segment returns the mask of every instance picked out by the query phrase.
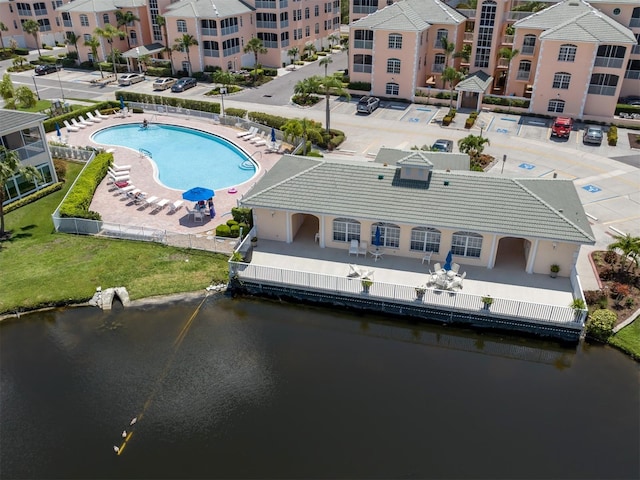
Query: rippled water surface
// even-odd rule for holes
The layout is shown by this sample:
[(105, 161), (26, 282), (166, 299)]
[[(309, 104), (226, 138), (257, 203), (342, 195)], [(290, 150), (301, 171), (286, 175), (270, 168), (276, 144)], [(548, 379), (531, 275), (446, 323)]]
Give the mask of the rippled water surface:
[[(639, 368), (633, 361), (612, 349), (584, 346), (572, 348), (510, 337), (487, 336), (443, 327), (387, 323), (383, 318), (257, 301), (210, 297), (196, 313), (199, 302), (103, 312), (89, 308), (37, 314), (0, 324), (0, 470), (2, 478), (634, 478), (639, 478)], [(123, 429), (132, 436), (123, 447)], [(113, 445), (124, 449), (116, 456)]]

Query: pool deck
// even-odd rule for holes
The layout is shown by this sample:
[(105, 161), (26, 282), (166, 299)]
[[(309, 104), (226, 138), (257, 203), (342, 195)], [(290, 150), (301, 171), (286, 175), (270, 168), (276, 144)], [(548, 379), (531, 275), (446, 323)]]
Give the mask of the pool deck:
[[(256, 182), (268, 170), (280, 159), (281, 154), (268, 152), (266, 146), (258, 147), (237, 138), (239, 129), (181, 116), (159, 116), (135, 113), (123, 118), (112, 115), (105, 121), (68, 134), (68, 144), (74, 146), (87, 146), (106, 147), (92, 142), (90, 138), (96, 131), (106, 127), (134, 123), (141, 124), (145, 118), (151, 123), (179, 125), (205, 131), (226, 139), (233, 143), (243, 151), (253, 157), (258, 166), (257, 174), (244, 184), (232, 186), (237, 189), (237, 194), (228, 193), (228, 188), (216, 190), (214, 200), (216, 215), (213, 219), (206, 215), (203, 222), (195, 222), (186, 209), (193, 207), (193, 202), (185, 201), (180, 209), (172, 215), (168, 207), (154, 211), (152, 206), (136, 205), (132, 200), (118, 193), (108, 177), (98, 186), (89, 209), (100, 213), (104, 222), (125, 225), (133, 225), (179, 233), (204, 234), (211, 235), (217, 226), (224, 223), (231, 218), (231, 208), (237, 206), (237, 202)], [(130, 183), (147, 194), (147, 197), (155, 196), (168, 199), (171, 203), (182, 198), (182, 191), (164, 187), (157, 179), (157, 170), (153, 162), (135, 150), (119, 146), (107, 146), (109, 150), (113, 149), (115, 165), (130, 165)], [(184, 168), (189, 168), (188, 159), (175, 159), (184, 163)], [(208, 185), (193, 185), (205, 187)]]

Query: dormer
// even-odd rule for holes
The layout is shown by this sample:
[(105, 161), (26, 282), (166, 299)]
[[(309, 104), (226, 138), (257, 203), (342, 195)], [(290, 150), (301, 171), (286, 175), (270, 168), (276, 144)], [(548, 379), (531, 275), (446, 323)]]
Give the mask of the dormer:
[(404, 180), (423, 181), (427, 182), (433, 169), (433, 165), (427, 157), (427, 152), (415, 151), (395, 163), (400, 169), (400, 179)]

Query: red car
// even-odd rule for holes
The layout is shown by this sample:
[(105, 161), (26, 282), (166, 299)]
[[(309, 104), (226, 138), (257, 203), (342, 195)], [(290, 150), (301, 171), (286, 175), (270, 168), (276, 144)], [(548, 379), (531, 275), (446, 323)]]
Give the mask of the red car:
[(569, 138), (571, 132), (573, 127), (573, 120), (568, 117), (557, 117), (554, 121), (551, 130), (551, 137), (556, 136), (562, 138)]

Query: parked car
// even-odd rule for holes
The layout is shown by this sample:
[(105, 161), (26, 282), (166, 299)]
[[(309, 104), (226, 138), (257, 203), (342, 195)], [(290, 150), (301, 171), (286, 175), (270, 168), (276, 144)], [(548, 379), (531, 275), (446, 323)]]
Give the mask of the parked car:
[(551, 128), (551, 137), (556, 136), (562, 138), (569, 138), (571, 132), (573, 128), (573, 120), (568, 117), (556, 117)]
[(629, 96), (627, 97), (623, 97), (619, 98), (618, 102), (619, 104), (623, 104), (635, 106), (640, 106), (640, 96)]
[(36, 66), (35, 70), (35, 74), (38, 75), (47, 75), (47, 74), (59, 71), (59, 66), (58, 66), (54, 64), (44, 64)]
[(144, 74), (138, 73), (126, 73), (121, 75), (119, 79), (119, 84), (122, 86), (126, 86), (134, 84), (145, 80)]
[(183, 77), (178, 80), (171, 88), (171, 92), (182, 92), (197, 85), (197, 80), (192, 77)]
[(452, 152), (453, 148), (453, 142), (452, 140), (444, 139), (438, 139), (431, 147), (432, 151), (445, 152)]
[(367, 113), (369, 114), (379, 107), (380, 102), (379, 98), (370, 96), (362, 96), (357, 105), (357, 112), (362, 113)]
[(153, 90), (164, 90), (170, 88), (175, 84), (177, 80), (174, 78), (166, 77), (162, 77), (164, 78), (159, 78), (154, 81), (153, 86)]
[(604, 135), (602, 127), (598, 126), (590, 126), (585, 129), (583, 137), (583, 143), (590, 144), (601, 145)]

